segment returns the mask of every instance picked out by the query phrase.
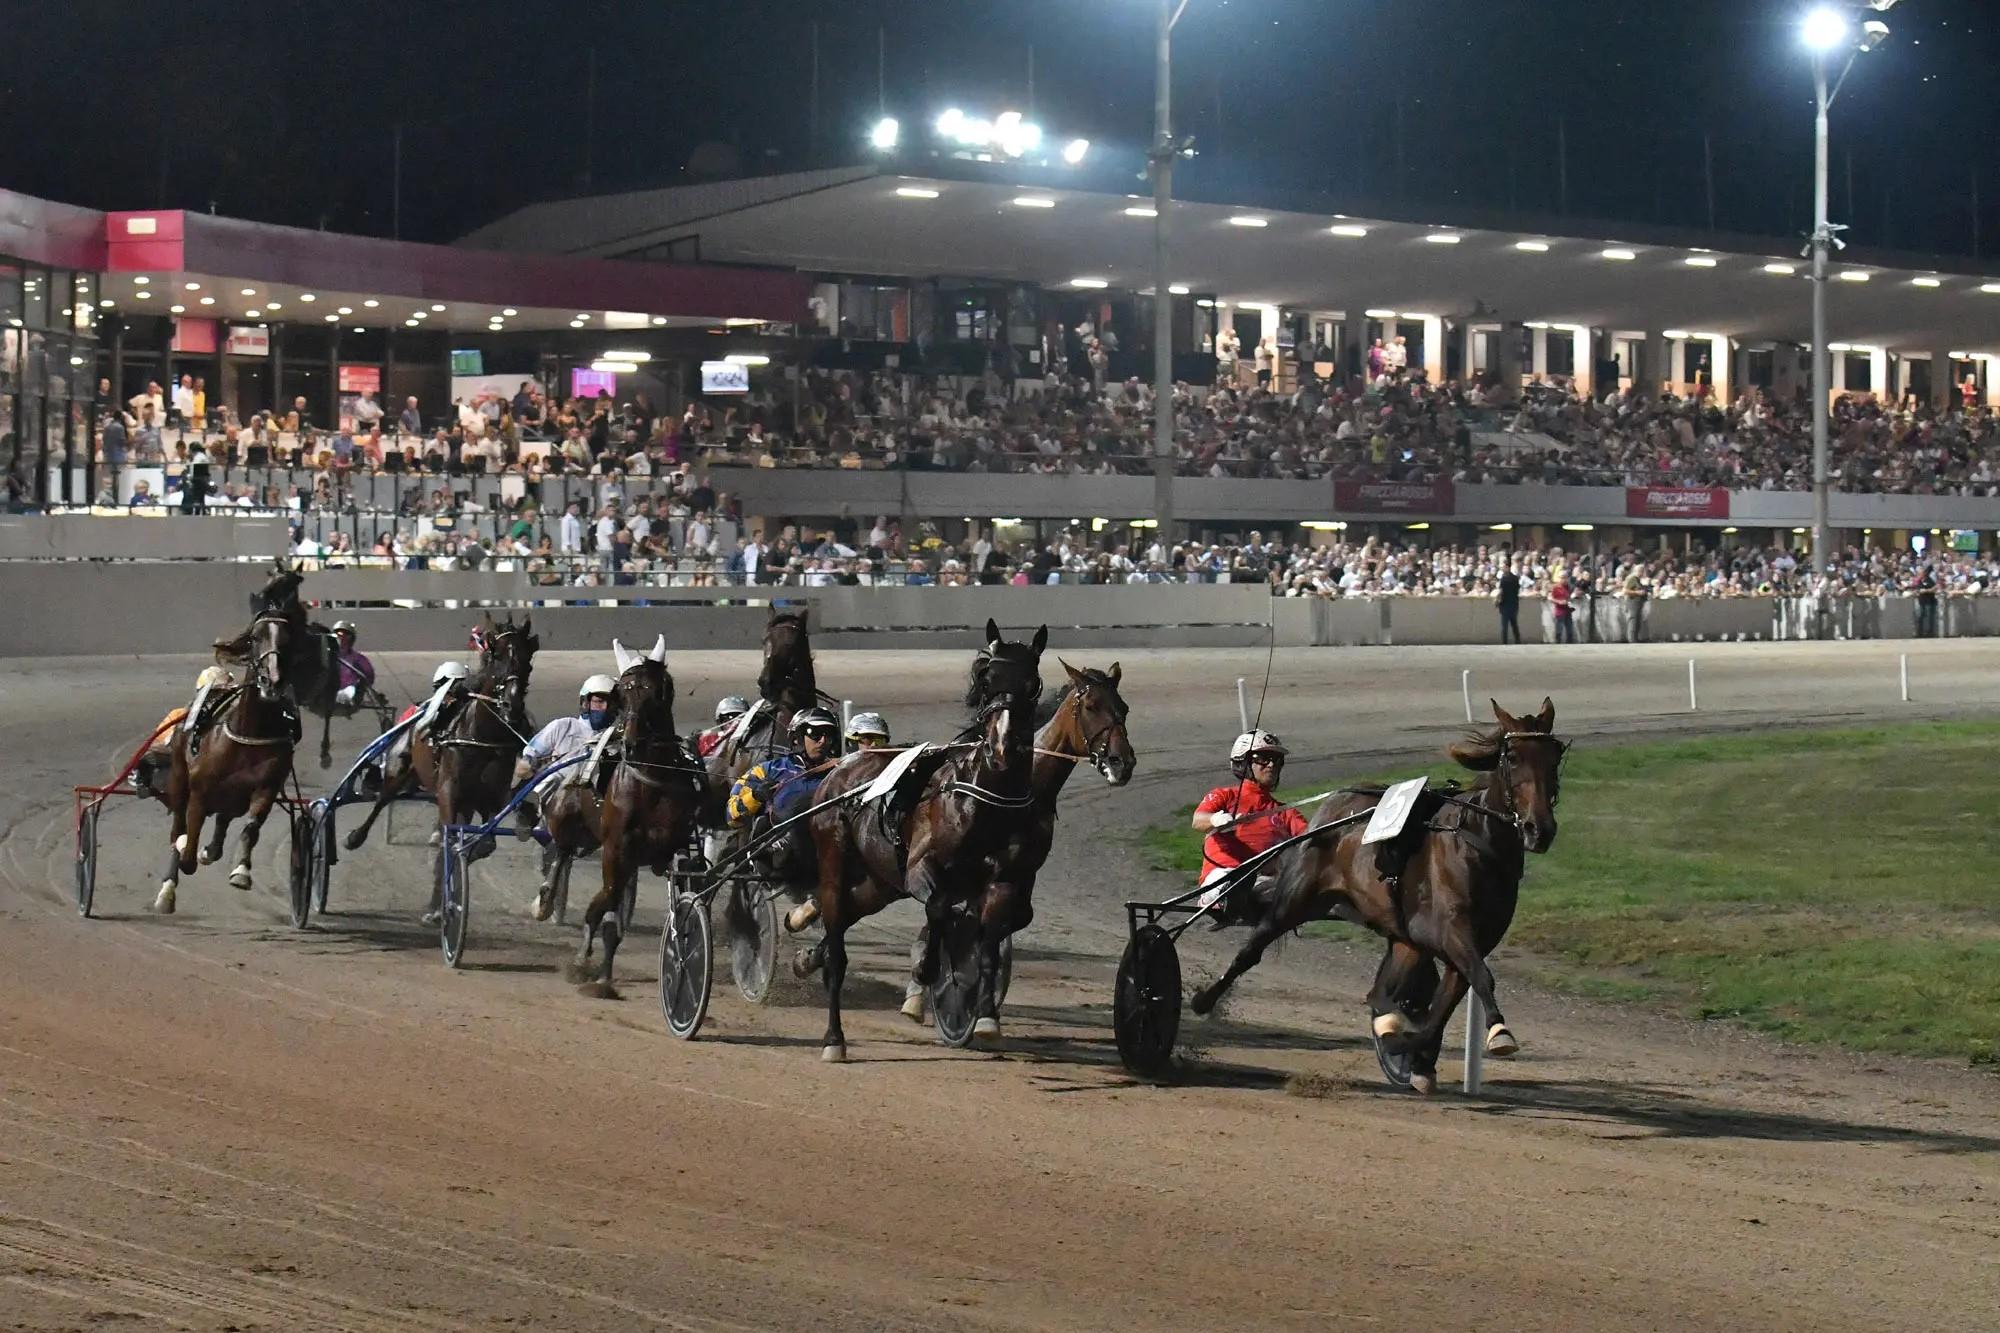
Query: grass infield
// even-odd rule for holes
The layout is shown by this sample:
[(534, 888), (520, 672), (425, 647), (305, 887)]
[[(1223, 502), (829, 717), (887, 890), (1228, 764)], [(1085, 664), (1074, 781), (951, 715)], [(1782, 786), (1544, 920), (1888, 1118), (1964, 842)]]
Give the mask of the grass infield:
[[(1995, 1064), (2000, 1043), (2000, 782), (1991, 771), (2000, 752), (2000, 723), (1980, 722), (1756, 735), (1574, 749), (1565, 768), (1558, 841), (1549, 856), (1531, 857), (1503, 971), (1592, 998), (1654, 1003), (1700, 1018), (1733, 1020), (1791, 1039)], [(1199, 864), (1199, 835), (1186, 827), (1192, 805), (1143, 837), (1155, 865), (1189, 872)], [(1428, 770), (1438, 778), (1464, 773), (1442, 759)], [(1315, 925), (1313, 931), (1358, 936), (1346, 926)]]

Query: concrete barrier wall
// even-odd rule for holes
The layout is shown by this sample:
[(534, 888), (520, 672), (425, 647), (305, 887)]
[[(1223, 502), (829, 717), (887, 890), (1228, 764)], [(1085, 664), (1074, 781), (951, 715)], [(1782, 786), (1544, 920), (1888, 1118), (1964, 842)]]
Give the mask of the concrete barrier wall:
[(207, 559), (251, 556), (276, 557), (290, 550), (287, 520), (274, 516), (100, 516), (77, 514), (0, 516), (0, 561), (62, 559)]

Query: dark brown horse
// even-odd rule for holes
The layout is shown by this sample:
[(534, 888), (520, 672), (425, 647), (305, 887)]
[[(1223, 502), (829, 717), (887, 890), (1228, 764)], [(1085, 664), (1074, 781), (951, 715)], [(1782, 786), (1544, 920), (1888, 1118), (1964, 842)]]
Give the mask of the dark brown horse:
[[(1033, 920), (1032, 895), (1037, 876), (1052, 850), (1056, 827), (1058, 799), (1076, 764), (1088, 761), (1111, 787), (1128, 783), (1137, 765), (1126, 727), (1128, 709), (1118, 690), (1123, 673), (1115, 661), (1108, 670), (1077, 669), (1058, 659), (1070, 681), (1049, 706), (1047, 720), (1035, 737), (1030, 790), (1033, 797), (1032, 818), (1017, 827), (996, 858), (992, 879), (979, 907), (982, 929), (1003, 939), (1025, 929)], [(920, 1024), (924, 1019), (924, 990), (915, 978), (927, 940), (927, 930), (913, 951), (912, 972), (902, 1012)], [(998, 1037), (997, 1002), (990, 1027), (982, 1026), (981, 1035)]]
[[(919, 758), (908, 777), (914, 798), (891, 798), (893, 816), (868, 805), (834, 799), (864, 789), (895, 756), (872, 750), (848, 757), (820, 785), (813, 801), (823, 807), (809, 819), (818, 861), (817, 905), (825, 933), (821, 942), (797, 955), (793, 970), (802, 977), (824, 966), (829, 1003), (822, 1059), (840, 1061), (847, 1055), (839, 1005), (847, 962), (844, 935), (854, 924), (904, 896), (924, 903), (929, 934), (916, 976), (921, 985), (934, 977), (947, 913), (957, 903), (982, 899), (1013, 837), (1033, 818), (1032, 773), (1033, 709), (1041, 689), (1039, 662), (1047, 641), (1046, 626), (1027, 644), (1005, 642), (989, 619), (986, 646), (976, 658), (966, 701), (975, 717), (962, 736), (972, 738)], [(994, 1001), (1001, 933), (981, 929), (978, 947), (980, 981), (976, 1012), (983, 1030), (997, 1032)]]
[[(526, 708), (533, 658), (540, 644), (531, 629), (531, 616), (515, 626), (510, 612), (505, 622), (495, 623), (488, 614), (484, 624), (485, 647), (479, 668), (470, 676), (464, 706), (441, 728), (411, 741), (411, 759), (419, 783), (434, 793), (440, 825), (468, 825), (489, 819), (505, 807), (513, 791), (513, 769), (534, 728)], [(442, 875), (434, 875), (431, 900), (423, 918), (426, 925), (436, 923)], [(476, 861), (491, 853), (495, 843), (488, 837), (469, 849), (467, 860)]]
[(601, 801), (597, 785), (581, 780), (565, 780), (540, 803), (541, 820), (549, 838), (541, 853), (542, 884), (528, 910), (533, 919), (546, 922), (555, 912), (558, 885), (563, 884), (575, 860), (596, 851), (600, 847)]
[[(336, 640), (330, 630), (311, 621), (298, 593), (305, 574), (284, 559), (278, 559), (265, 585), (251, 596), (252, 619), (268, 615), (283, 616), (290, 627), (283, 666), (295, 701), (323, 720), (319, 760), (321, 768), (331, 767), (330, 726), (334, 714), (349, 715), (334, 699), (340, 683)], [(214, 645), (220, 658), (248, 663), (250, 630)]]
[[(636, 654), (613, 641), (617, 658), (620, 758), (600, 803), (601, 886), (586, 910), (579, 953), (569, 965), (569, 978), (599, 997), (610, 997), (615, 955), (621, 936), (616, 904), (635, 887), (640, 868), (649, 866), (655, 875), (667, 875), (676, 856), (692, 843), (704, 790), (703, 770), (685, 750), (673, 724), (674, 683), (665, 663), (664, 638), (648, 654)], [(604, 948), (601, 969), (593, 979), (590, 962), (593, 945), (600, 937)]]
[(755, 763), (786, 747), (792, 715), (821, 701), (815, 675), (808, 622), (809, 607), (773, 611), (763, 637), (763, 660), (757, 680), (759, 696), (758, 715), (743, 733), (717, 747), (703, 762), (710, 778), (701, 822), (714, 829), (726, 824), (726, 799), (736, 780)]
[[(1519, 1049), (1498, 1005), (1486, 956), (1502, 941), (1514, 913), (1526, 853), (1547, 851), (1556, 837), (1561, 762), (1568, 745), (1552, 734), (1555, 706), (1547, 698), (1536, 716), (1516, 717), (1492, 702), (1497, 727), (1472, 733), (1447, 751), (1456, 762), (1485, 775), (1458, 794), (1427, 792), (1409, 818), (1416, 827), (1393, 879), (1384, 877), (1382, 855), (1360, 841), (1365, 825), (1357, 821), (1278, 854), (1279, 880), (1258, 924), (1223, 976), (1191, 997), (1195, 1013), (1207, 1014), (1238, 976), (1256, 964), (1273, 940), (1311, 920), (1338, 917), (1364, 926), (1392, 942), (1369, 997), (1376, 1035), (1390, 1054), (1412, 1056), (1413, 1087), (1429, 1093), (1445, 1025), (1470, 986), (1483, 1002), (1487, 1016), (1486, 1051), (1500, 1057)], [(1330, 797), (1313, 816), (1319, 826), (1372, 807), (1379, 792), (1342, 792)], [(1444, 975), (1424, 1014), (1413, 1027), (1403, 1010), (1432, 958), (1444, 964)]]
[(294, 628), (283, 615), (260, 614), (247, 633), (246, 656), (252, 667), (251, 679), (216, 710), (201, 737), (198, 753), (190, 757), (190, 742), (196, 739), (188, 726), (176, 726), (168, 746), (170, 759), (165, 800), (172, 813), (172, 853), (152, 911), (173, 913), (179, 877), (195, 872), (202, 826), (211, 816), (216, 821), (212, 841), (198, 853), (201, 864), (220, 860), (231, 820), (247, 816), (240, 840), (238, 862), (228, 877), (232, 887), (247, 891), (252, 887), (251, 859), (264, 822), (292, 773), (298, 718), (283, 669)]

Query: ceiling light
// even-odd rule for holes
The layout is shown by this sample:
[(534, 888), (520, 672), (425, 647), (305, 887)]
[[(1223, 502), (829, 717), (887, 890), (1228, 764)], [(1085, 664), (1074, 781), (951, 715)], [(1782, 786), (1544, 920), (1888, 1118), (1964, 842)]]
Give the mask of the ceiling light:
[(1064, 147), (1061, 154), (1063, 161), (1067, 164), (1073, 166), (1080, 164), (1088, 152), (1090, 141), (1082, 138), (1076, 138), (1068, 142)]
[(1929, 276), (1920, 276), (1912, 279), (1912, 285), (1927, 288), (1937, 288), (1941, 286), (1941, 279)]
[(1529, 321), (1525, 323), (1524, 327), (1533, 330), (1538, 329), (1545, 330), (1551, 327), (1547, 321)]
[(1986, 283), (1981, 286), (1979, 290), (1983, 293), (1988, 294), (1993, 294), (2000, 293), (2000, 283)]
[(430, 306), (431, 311), (440, 313), (445, 311), (447, 307), (441, 303), (437, 303)]
[(1572, 532), (1588, 532), (1594, 530), (1594, 525), (1585, 523), (1566, 523), (1562, 525), (1562, 530)]
[(1190, 290), (1188, 286), (1180, 284), (1171, 284), (1168, 290), (1171, 295), (1188, 295)]
[(1864, 283), (1870, 281), (1871, 275), (1867, 272), (1855, 270), (1842, 271), (1838, 276), (1841, 281)]
[(1670, 329), (1664, 331), (1663, 336), (1670, 340), (1687, 340), (1691, 335), (1687, 330)]
[(215, 298), (211, 296), (204, 296), (200, 298), (200, 304), (207, 306), (215, 304)]
[(1216, 304), (1212, 299), (1202, 298), (1196, 301), (1197, 307), (1204, 308), (1213, 308)]
[(429, 312), (424, 310), (417, 310), (412, 312), (411, 317), (415, 319), (422, 320), (427, 318)]
[(1071, 280), (1071, 285), (1078, 288), (1095, 289), (1100, 289), (1108, 287), (1108, 281), (1104, 279), (1091, 277), (1079, 277)]
[(590, 312), (580, 312), (574, 317), (580, 321), (586, 321), (591, 318)]
[(246, 297), (253, 296), (256, 294), (256, 289), (247, 287), (240, 290), (239, 294)]
[(1762, 271), (1766, 273), (1781, 276), (1792, 276), (1796, 271), (1794, 265), (1774, 262), (1765, 264)]
[(135, 294), (138, 299), (150, 299), (152, 293), (144, 289), (140, 289)]
[(1400, 319), (1408, 321), (1419, 322), (1435, 318), (1432, 314), (1425, 313), (1404, 311), (1400, 313)]
[(133, 277), (133, 281), (136, 286), (144, 286), (150, 283), (150, 278), (143, 275)]
[(299, 299), (303, 302), (310, 303), (317, 300), (316, 294), (312, 293), (302, 293)]
[(1126, 216), (1138, 218), (1153, 218), (1157, 216), (1157, 209), (1150, 205), (1136, 205), (1126, 207), (1123, 211)]
[(1692, 255), (1684, 258), (1684, 264), (1691, 267), (1706, 268), (1714, 268), (1718, 266), (1718, 261), (1715, 257), (1703, 255)]
[(1630, 249), (1613, 247), (1605, 249), (1601, 253), (1604, 259), (1615, 261), (1630, 261), (1636, 259), (1636, 252)]
[(201, 285), (199, 282), (190, 281), (184, 284), (184, 290), (191, 292), (200, 291)]
[(1455, 245), (1461, 243), (1462, 237), (1456, 234), (1447, 232), (1435, 232), (1426, 235), (1425, 239), (1428, 243), (1444, 245)]
[(584, 321), (580, 320), (572, 320), (570, 323), (570, 327), (574, 329), (581, 329), (584, 325)]
[(378, 300), (374, 298), (369, 298), (363, 301), (364, 308), (377, 308), (380, 304)]
[(1335, 224), (1328, 229), (1331, 234), (1350, 238), (1365, 238), (1368, 234), (1368, 227), (1352, 224)]
[(1838, 352), (1842, 353), (1854, 350), (1853, 346), (1845, 342), (1833, 342), (1828, 344), (1828, 350), (1831, 352)]
[(1380, 320), (1391, 320), (1396, 318), (1397, 312), (1391, 309), (1368, 309), (1364, 311), (1365, 318)]
[(1055, 200), (1047, 197), (1033, 196), (1017, 196), (1010, 201), (1017, 207), (1046, 209), (1055, 208)]
[(1535, 253), (1544, 253), (1549, 251), (1550, 247), (1548, 242), (1536, 240), (1523, 240), (1515, 243), (1515, 248), (1520, 251)]
[(934, 199), (939, 197), (939, 191), (931, 188), (916, 186), (902, 186), (895, 190), (896, 195), (903, 198), (922, 199)]
[(414, 318), (410, 318), (405, 321), (406, 328), (407, 327), (413, 328), (418, 327), (418, 321)]
[(761, 366), (769, 364), (770, 359), (767, 355), (751, 353), (744, 354), (729, 354), (723, 358), (726, 362), (748, 367), (755, 366)]
[(1268, 220), (1262, 217), (1251, 215), (1233, 215), (1228, 219), (1229, 225), (1241, 227), (1262, 228), (1268, 226)]
[(357, 334), (365, 332), (365, 329), (361, 326), (354, 326), (352, 331)]
[(275, 300), (270, 300), (265, 303), (265, 309), (270, 310), (274, 310), (282, 308), (283, 302)]
[(513, 308), (504, 308), (501, 314), (505, 317), (515, 317), (519, 312)]
[(101, 308), (109, 308), (113, 307), (115, 303), (112, 299), (107, 298), (100, 300), (99, 304)]
[(247, 318), (255, 319), (260, 318), (263, 313), (261, 309), (253, 308), (245, 311)]
[(331, 323), (338, 323), (339, 315), (330, 314), (324, 317), (325, 321)]
[[(179, 314), (185, 313), (186, 307), (182, 304), (175, 304), (170, 306), (170, 313)], [(145, 292), (140, 295), (148, 295)]]
[(338, 308), (338, 315), (351, 315), (353, 312), (352, 307), (346, 306), (342, 306)]
[(660, 316), (652, 316), (651, 323), (655, 326), (664, 326), (667, 322), (666, 317)]
[(1498, 523), (1490, 526), (1489, 530), (1497, 532), (1511, 532), (1513, 529), (1513, 523)]
[(602, 359), (628, 362), (638, 364), (650, 362), (651, 356), (649, 352), (616, 350), (603, 353)]

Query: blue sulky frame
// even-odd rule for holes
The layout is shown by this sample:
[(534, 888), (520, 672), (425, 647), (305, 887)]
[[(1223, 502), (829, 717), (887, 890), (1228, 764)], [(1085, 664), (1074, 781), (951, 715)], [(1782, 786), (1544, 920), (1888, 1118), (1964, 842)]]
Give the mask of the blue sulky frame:
[(440, 946), (446, 966), (456, 968), (462, 962), (469, 907), (471, 852), (482, 842), (492, 840), (524, 801), (553, 774), (589, 762), (593, 756), (587, 753), (540, 769), (512, 793), (506, 804), (485, 823), (443, 825), (438, 866), (439, 899), (438, 903)]

